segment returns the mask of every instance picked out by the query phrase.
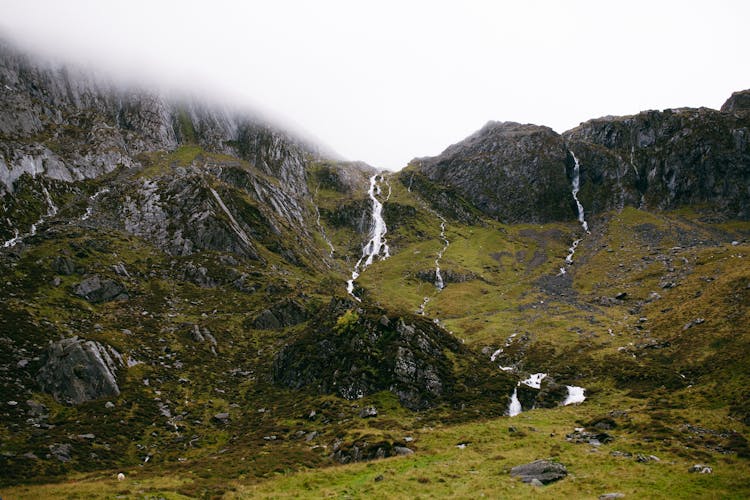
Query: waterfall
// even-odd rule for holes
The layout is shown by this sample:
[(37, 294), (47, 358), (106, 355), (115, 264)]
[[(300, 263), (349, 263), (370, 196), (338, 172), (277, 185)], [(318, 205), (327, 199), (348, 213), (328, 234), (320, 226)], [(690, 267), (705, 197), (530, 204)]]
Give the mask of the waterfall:
[[(580, 189), (580, 166), (579, 161), (573, 152), (569, 151), (574, 160), (574, 165), (572, 179), (572, 195), (577, 207), (577, 218), (583, 229), (586, 234), (590, 233), (587, 221), (585, 219), (585, 215), (584, 208), (577, 195)], [(583, 238), (579, 238), (574, 240), (565, 259), (565, 264), (568, 266), (573, 263), (573, 257), (577, 248), (582, 239)], [(559, 275), (564, 275), (567, 271), (565, 267), (561, 267)]]
[[(95, 202), (100, 195), (110, 192), (108, 188), (105, 188), (88, 197), (90, 202)], [(81, 220), (88, 220), (93, 213), (93, 207), (90, 203), (86, 208), (86, 212), (81, 216)]]
[[(372, 220), (369, 240), (362, 250), (362, 255), (355, 265), (351, 275), (351, 279), (347, 281), (347, 292), (358, 301), (361, 301), (354, 293), (354, 282), (367, 267), (372, 264), (375, 257), (378, 256), (383, 259), (390, 257), (389, 249), (385, 236), (387, 229), (382, 213), (383, 209), (383, 205), (376, 197), (381, 194), (381, 190), (378, 184), (378, 173), (371, 177), (368, 191), (368, 195), (372, 203)], [(382, 174), (380, 177), (381, 181), (385, 180)]]
[(13, 247), (22, 241), (24, 238), (34, 236), (36, 235), (38, 226), (43, 223), (46, 219), (57, 215), (59, 209), (54, 203), (46, 186), (42, 185), (42, 191), (45, 196), (45, 198), (47, 205), (47, 211), (45, 215), (41, 215), (39, 219), (34, 223), (31, 224), (29, 232), (20, 236), (18, 229), (14, 229), (14, 237), (4, 242), (2, 246), (4, 248), (9, 248)]
[(444, 253), (447, 249), (450, 243), (446, 236), (445, 237), (446, 219), (441, 215), (437, 214), (441, 221), (440, 229), (441, 227), (440, 237), (444, 244), (443, 248), (439, 251), (435, 260), (436, 270), (436, 276), (435, 285), (440, 292), (444, 287), (444, 282), (440, 270), (440, 261)]
[(517, 395), (517, 386), (511, 396), (511, 400), (507, 412), (510, 417), (516, 416), (522, 412), (522, 407)]
[(577, 196), (580, 188), (580, 168), (579, 161), (573, 152), (571, 150), (571, 154), (574, 160), (574, 164), (572, 184), (572, 195), (577, 205), (578, 219), (582, 226), (583, 230), (587, 233), (589, 233), (588, 225), (585, 219), (584, 208)]

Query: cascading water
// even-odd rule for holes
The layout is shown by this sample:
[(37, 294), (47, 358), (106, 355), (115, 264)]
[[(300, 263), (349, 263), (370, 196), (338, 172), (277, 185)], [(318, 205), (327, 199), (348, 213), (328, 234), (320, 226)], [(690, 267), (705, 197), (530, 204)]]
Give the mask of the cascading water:
[[(313, 204), (316, 214), (316, 223), (321, 234), (323, 239), (330, 248), (329, 257), (332, 258), (334, 257), (335, 248), (328, 236), (324, 228), (321, 223), (321, 215), (318, 206), (315, 204)], [(319, 189), (319, 185), (315, 192), (316, 198)]]
[(446, 221), (444, 217), (438, 214), (441, 221), (441, 230), (440, 237), (444, 244), (443, 248), (439, 251), (435, 260), (436, 270), (436, 276), (435, 285), (440, 292), (444, 287), (444, 282), (441, 274), (440, 267), (440, 261), (444, 253), (447, 249), (450, 243), (445, 235)]
[(34, 236), (37, 232), (37, 227), (45, 221), (45, 219), (55, 216), (59, 210), (57, 206), (54, 203), (46, 186), (42, 185), (42, 191), (45, 196), (47, 207), (47, 214), (40, 216), (39, 220), (32, 224), (28, 233), (20, 235), (17, 229), (14, 230), (14, 237), (8, 240), (3, 243), (3, 248), (8, 248), (13, 247), (22, 241), (26, 237)]
[[(104, 188), (89, 197), (90, 202), (95, 202), (101, 195), (109, 192), (109, 188)], [(86, 220), (90, 218), (93, 213), (93, 207), (90, 203), (86, 210), (82, 217), (81, 215), (81, 220)]]
[(369, 240), (362, 250), (362, 255), (355, 265), (351, 275), (351, 279), (347, 281), (347, 292), (358, 301), (362, 301), (354, 293), (354, 282), (367, 267), (372, 264), (376, 255), (383, 259), (390, 257), (389, 249), (385, 236), (387, 229), (382, 213), (383, 209), (383, 205), (376, 197), (381, 194), (381, 190), (378, 184), (378, 176), (382, 181), (385, 177), (375, 174), (370, 179), (368, 195), (372, 202), (372, 220)]
[(582, 402), (586, 399), (585, 394), (585, 389), (581, 387), (575, 386), (566, 386), (568, 391), (568, 395), (563, 403), (563, 405), (577, 404)]
[(514, 417), (522, 412), (522, 407), (517, 395), (517, 386), (511, 396), (511, 400), (508, 409), (508, 414), (510, 417)]
[[(572, 180), (572, 195), (576, 203), (577, 208), (578, 220), (586, 234), (590, 233), (587, 221), (585, 219), (584, 208), (577, 195), (580, 189), (580, 166), (579, 161), (573, 152), (569, 151), (574, 160), (574, 164)], [(574, 240), (565, 259), (565, 264), (568, 266), (573, 263), (573, 256), (582, 238)], [(566, 268), (561, 266), (559, 275), (563, 275), (566, 274)]]
[(580, 168), (579, 161), (573, 152), (571, 150), (571, 154), (574, 160), (574, 164), (572, 184), (572, 195), (576, 203), (578, 212), (578, 219), (586, 233), (589, 233), (588, 225), (585, 219), (584, 208), (577, 196), (580, 189)]

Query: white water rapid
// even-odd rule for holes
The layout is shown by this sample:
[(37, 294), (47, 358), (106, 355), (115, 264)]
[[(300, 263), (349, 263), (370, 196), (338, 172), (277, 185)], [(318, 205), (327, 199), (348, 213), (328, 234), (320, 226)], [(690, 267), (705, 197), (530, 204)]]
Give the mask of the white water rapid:
[(566, 386), (568, 391), (568, 395), (562, 405), (567, 405), (581, 403), (586, 399), (585, 394), (585, 389), (581, 387), (573, 386)]
[(436, 270), (436, 276), (435, 285), (439, 291), (444, 288), (444, 282), (440, 270), (440, 261), (444, 253), (447, 249), (450, 243), (446, 236), (445, 237), (446, 220), (443, 216), (438, 214), (439, 219), (440, 218), (441, 222), (440, 229), (441, 227), (440, 237), (444, 244), (443, 248), (439, 251), (435, 260)]
[(355, 265), (351, 275), (351, 279), (347, 281), (347, 292), (358, 301), (362, 301), (354, 293), (354, 282), (367, 267), (373, 263), (375, 257), (377, 256), (383, 259), (390, 257), (389, 249), (385, 236), (387, 229), (382, 213), (383, 209), (383, 205), (377, 198), (381, 193), (381, 189), (378, 183), (378, 176), (383, 182), (385, 178), (381, 175), (375, 174), (370, 179), (368, 195), (372, 202), (372, 220), (369, 240), (362, 250), (362, 255)]
[[(572, 184), (572, 195), (576, 203), (577, 208), (578, 220), (586, 234), (590, 233), (587, 221), (585, 219), (585, 215), (584, 208), (577, 195), (580, 189), (580, 166), (579, 161), (573, 152), (571, 150), (570, 152), (574, 160)], [(573, 256), (582, 238), (574, 240), (565, 259), (566, 266), (573, 264)], [(559, 275), (564, 275), (567, 271), (565, 267), (561, 267)]]
[(93, 207), (91, 203), (96, 201), (99, 196), (109, 192), (109, 188), (105, 188), (95, 193), (89, 197), (90, 204), (87, 206), (86, 211), (81, 218), (81, 220), (86, 220), (90, 218), (93, 213)]

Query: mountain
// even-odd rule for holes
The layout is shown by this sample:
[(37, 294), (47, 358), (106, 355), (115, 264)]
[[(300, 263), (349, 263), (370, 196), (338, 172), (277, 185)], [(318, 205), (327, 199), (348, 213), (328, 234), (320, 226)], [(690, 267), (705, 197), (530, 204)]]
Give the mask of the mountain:
[(494, 121), (436, 157), (415, 159), (399, 173), (381, 172), (365, 163), (342, 161), (319, 146), (251, 112), (109, 84), (81, 70), (42, 63), (5, 44), (0, 49), (0, 274), (0, 487), (4, 497), (129, 496), (478, 496), (536, 495), (508, 473), (514, 466), (542, 458), (565, 464), (569, 477), (547, 487), (554, 494), (596, 496), (617, 490), (633, 496), (745, 496), (750, 418), (748, 383), (750, 276), (748, 91), (734, 93), (721, 110), (682, 109), (592, 120), (562, 134), (541, 126)]

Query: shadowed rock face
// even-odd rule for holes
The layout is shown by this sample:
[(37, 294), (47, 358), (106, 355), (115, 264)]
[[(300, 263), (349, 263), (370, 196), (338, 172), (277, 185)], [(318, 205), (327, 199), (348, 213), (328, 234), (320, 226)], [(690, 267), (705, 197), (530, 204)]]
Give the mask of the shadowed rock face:
[(744, 92), (734, 94), (721, 109), (735, 112), (721, 112), (705, 108), (649, 111), (626, 117), (610, 117), (591, 120), (563, 134), (569, 148), (579, 158), (581, 171), (581, 189), (578, 195), (589, 214), (630, 206), (653, 210), (665, 210), (691, 205), (729, 217), (750, 218), (750, 194), (747, 188), (750, 178), (750, 113), (742, 110), (748, 95)]
[[(576, 157), (580, 167), (580, 190), (577, 195), (589, 215), (630, 206), (652, 210), (668, 210), (690, 205), (723, 217), (746, 219), (750, 217), (750, 193), (747, 188), (750, 178), (750, 90), (733, 93), (720, 111), (703, 108), (643, 112), (633, 116), (600, 118), (588, 121), (560, 135), (547, 127), (491, 122), (470, 137), (449, 147), (440, 156), (414, 160), (412, 166), (431, 181), (452, 190), (486, 214), (505, 222), (541, 222), (575, 218), (577, 211), (571, 192), (571, 178)], [(411, 184), (414, 178), (406, 174), (401, 180)]]
[(113, 300), (124, 300), (128, 298), (127, 291), (123, 285), (113, 280), (106, 278), (102, 279), (97, 274), (86, 278), (73, 288), (73, 293), (93, 303), (107, 302)]
[(37, 375), (37, 380), (43, 390), (53, 396), (57, 401), (73, 405), (108, 396), (118, 396), (120, 392), (116, 378), (116, 370), (124, 364), (120, 354), (110, 346), (106, 347), (96, 341), (87, 341), (74, 337), (55, 342), (48, 347), (44, 364)]
[[(388, 390), (395, 394), (405, 407), (415, 410), (425, 409), (444, 401), (468, 401), (479, 396), (499, 402), (512, 386), (512, 381), (503, 373), (498, 373), (461, 345), (458, 341), (428, 319), (416, 316), (389, 318), (380, 311), (368, 311), (350, 308), (355, 305), (344, 301), (334, 300), (317, 320), (314, 328), (283, 349), (276, 358), (274, 365), (274, 380), (281, 385), (294, 388), (308, 387), (322, 393), (335, 393), (347, 399), (357, 399), (379, 391)], [(472, 370), (460, 374), (455, 371), (455, 364), (470, 366)]]
[(449, 147), (437, 157), (413, 160), (417, 169), (432, 181), (450, 186), (484, 213), (506, 222), (540, 222), (570, 218), (576, 215), (570, 203), (570, 186), (566, 174), (567, 152), (561, 136), (548, 127), (507, 122), (489, 122), (480, 130), (466, 139)]

